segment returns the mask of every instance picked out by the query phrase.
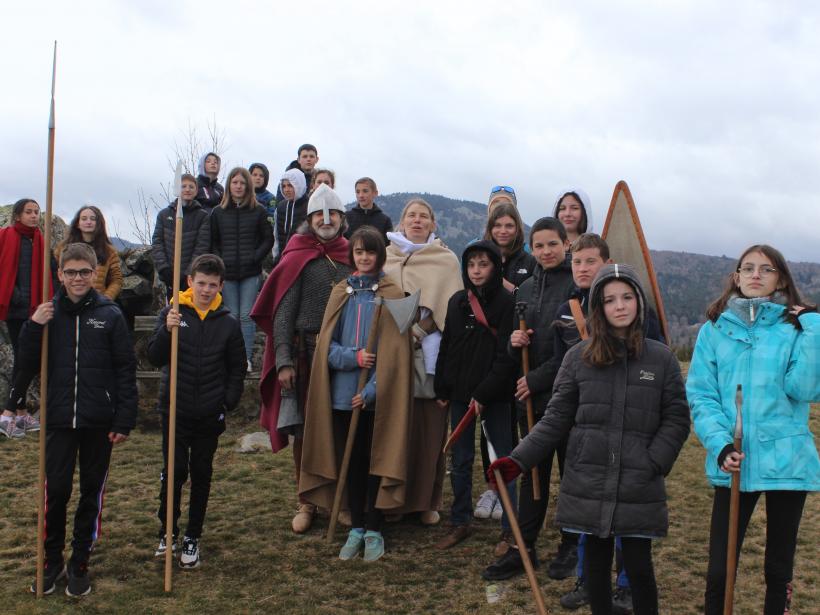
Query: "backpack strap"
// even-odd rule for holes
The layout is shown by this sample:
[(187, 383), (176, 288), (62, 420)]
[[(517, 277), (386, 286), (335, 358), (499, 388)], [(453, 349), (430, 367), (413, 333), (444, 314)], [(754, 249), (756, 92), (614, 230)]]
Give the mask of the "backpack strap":
[(573, 318), (576, 323), (581, 340), (586, 340), (589, 336), (586, 326), (586, 321), (579, 301), (577, 298), (573, 298), (568, 301)]
[(479, 324), (486, 328), (497, 338), (497, 329), (490, 326), (483, 310), (477, 297), (473, 294), (471, 290), (467, 291), (468, 300), (474, 315)]

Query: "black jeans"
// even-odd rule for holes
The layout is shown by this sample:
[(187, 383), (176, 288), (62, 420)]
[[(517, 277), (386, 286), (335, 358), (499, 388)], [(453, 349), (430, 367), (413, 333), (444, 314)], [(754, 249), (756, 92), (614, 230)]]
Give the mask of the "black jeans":
[[(380, 476), (370, 474), (370, 453), (372, 445), (375, 412), (363, 410), (360, 414), (350, 459), (346, 484), (348, 507), (350, 511), (352, 528), (360, 528), (380, 532), (384, 514), (375, 506), (381, 480)], [(347, 434), (350, 426), (352, 411), (333, 410), (333, 419), (337, 424), (334, 432)]]
[(74, 469), (79, 455), (79, 475), (80, 499), (75, 513), (72, 546), (72, 560), (76, 563), (87, 563), (94, 544), (99, 537), (102, 521), (102, 507), (105, 485), (108, 473), (112, 445), (108, 438), (108, 429), (49, 429), (46, 436), (46, 513), (45, 517), (46, 533), (44, 544), (46, 560), (51, 565), (57, 566), (62, 563), (65, 544), (66, 509), (72, 492)]
[[(782, 615), (785, 607), (787, 584), (792, 578), (798, 530), (806, 497), (806, 491), (766, 491), (766, 546), (764, 562), (764, 573), (766, 589), (763, 615)], [(709, 556), (705, 597), (705, 615), (721, 615), (723, 611), (726, 574), (730, 488), (716, 487), (714, 497), (710, 533)], [(737, 551), (739, 556), (748, 524), (758, 500), (762, 492), (740, 492)]]
[(7, 400), (4, 408), (9, 411), (14, 412), (19, 409), (25, 409), (27, 392), (32, 380), (36, 375), (36, 371), (21, 370), (19, 365), (18, 352), (18, 344), (19, 334), (26, 319), (8, 319), (6, 323), (12, 345), (14, 357), (11, 380), (11, 384)]
[[(623, 562), (631, 583), (633, 607), (635, 615), (654, 615), (658, 613), (658, 596), (652, 561), (651, 539), (647, 538), (621, 537)], [(589, 595), (591, 611), (595, 615), (609, 615), (612, 611), (612, 600), (611, 577), (614, 537), (602, 538), (587, 534), (585, 550), (585, 565), (586, 585)]]
[[(216, 417), (205, 419), (200, 423), (187, 423), (177, 418), (174, 458), (175, 459), (173, 517), (173, 535), (179, 535), (178, 521), (181, 514), (181, 490), (190, 475), (191, 480), (188, 519), (185, 535), (197, 539), (201, 537), (209, 497), (213, 467), (213, 459), (217, 448), (219, 435), (224, 431), (224, 418), (220, 421)], [(162, 443), (163, 461), (164, 465), (161, 476), (160, 504), (157, 514), (161, 523), (160, 536), (165, 536), (166, 530), (168, 436), (168, 416), (163, 414), (162, 419), (163, 438)]]

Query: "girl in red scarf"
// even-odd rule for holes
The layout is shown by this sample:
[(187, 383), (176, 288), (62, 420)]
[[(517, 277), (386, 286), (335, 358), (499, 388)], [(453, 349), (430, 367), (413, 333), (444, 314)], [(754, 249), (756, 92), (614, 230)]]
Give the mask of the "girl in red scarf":
[(6, 322), (15, 356), (9, 394), (0, 419), (0, 433), (9, 438), (21, 438), (28, 431), (36, 431), (40, 429), (38, 420), (29, 414), (25, 407), (26, 392), (35, 373), (19, 370), (17, 358), (18, 337), (23, 324), (39, 304), (43, 302), (42, 294), (43, 254), (43, 238), (38, 227), (40, 212), (37, 202), (28, 198), (18, 200), (13, 207), (12, 226), (0, 229), (0, 297), (0, 319)]

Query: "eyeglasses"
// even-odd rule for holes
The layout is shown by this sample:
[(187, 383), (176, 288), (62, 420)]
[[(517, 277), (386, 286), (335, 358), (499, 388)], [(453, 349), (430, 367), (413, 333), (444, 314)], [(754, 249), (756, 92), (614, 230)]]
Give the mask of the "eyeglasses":
[(763, 265), (759, 267), (749, 264), (748, 264), (741, 267), (737, 270), (743, 278), (749, 278), (755, 274), (756, 270), (761, 278), (769, 277), (778, 273), (776, 268), (767, 265)]
[(76, 279), (78, 277), (85, 280), (90, 278), (94, 271), (94, 270), (87, 268), (78, 270), (70, 269), (66, 269), (62, 272), (64, 277), (70, 280)]
[(500, 192), (506, 192), (515, 195), (515, 191), (512, 187), (499, 185), (498, 186), (494, 186), (491, 190), (491, 194), (494, 194)]

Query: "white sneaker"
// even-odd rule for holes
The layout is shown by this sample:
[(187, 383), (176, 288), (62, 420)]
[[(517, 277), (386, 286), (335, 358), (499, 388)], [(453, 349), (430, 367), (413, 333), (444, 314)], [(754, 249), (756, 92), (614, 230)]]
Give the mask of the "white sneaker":
[(182, 550), (179, 562), (180, 568), (194, 568), (200, 566), (200, 553), (198, 545), (198, 539), (196, 539), (185, 536), (182, 545)]
[[(160, 539), (159, 544), (155, 552), (156, 557), (164, 556), (167, 550), (166, 543), (166, 537), (162, 536)], [(174, 541), (172, 545), (172, 554), (176, 555), (177, 549), (177, 538), (175, 535), (173, 538)]]
[(490, 518), (497, 500), (497, 494), (492, 490), (486, 490), (479, 498), (476, 504), (474, 512), (474, 517), (481, 519), (486, 519)]
[(501, 500), (496, 496), (495, 502), (491, 514), (491, 518), (494, 520), (501, 520), (503, 513), (503, 506)]

